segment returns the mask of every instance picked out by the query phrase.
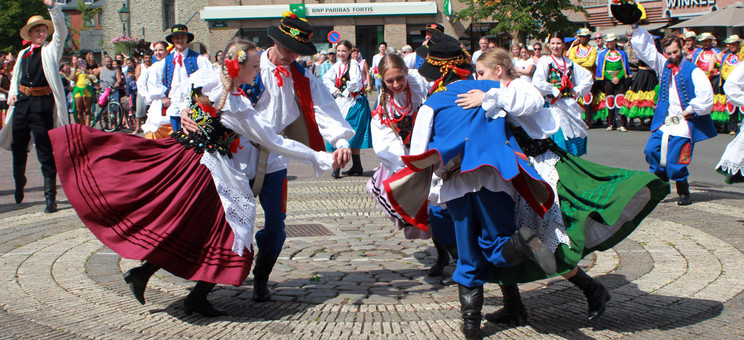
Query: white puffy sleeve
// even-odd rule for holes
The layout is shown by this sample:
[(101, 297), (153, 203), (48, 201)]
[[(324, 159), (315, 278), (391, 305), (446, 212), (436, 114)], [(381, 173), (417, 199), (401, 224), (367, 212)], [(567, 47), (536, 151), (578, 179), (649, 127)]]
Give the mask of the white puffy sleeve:
[(578, 64), (574, 63), (574, 85), (573, 89), (579, 97), (582, 97), (588, 93), (591, 89), (594, 82), (594, 77), (591, 72), (587, 70)]
[(400, 157), (407, 154), (407, 151), (400, 138), (395, 133), (390, 126), (381, 124), (380, 115), (373, 115), (371, 122), (371, 131), (373, 146), (376, 154), (385, 167), (394, 172), (405, 166)]
[(430, 107), (426, 105), (422, 105), (418, 111), (411, 138), (410, 155), (418, 155), (424, 153), (428, 148), (428, 144), (431, 137), (431, 131), (434, 119), (434, 110)]
[(647, 64), (659, 75), (661, 75), (665, 64), (667, 60), (665, 56), (657, 51), (653, 38), (644, 28), (633, 29), (633, 33), (630, 42), (639, 59), (643, 60)]
[(740, 63), (729, 75), (724, 85), (724, 91), (728, 100), (737, 106), (744, 107), (744, 63)]
[(329, 70), (323, 75), (322, 81), (328, 91), (332, 94), (336, 93), (338, 90), (335, 83), (335, 78), (337, 77), (338, 69), (338, 62), (331, 66)]
[(491, 118), (495, 118), (500, 117), (506, 114), (507, 120), (516, 125), (521, 126), (530, 137), (536, 139), (543, 139), (548, 137), (558, 130), (558, 124), (549, 110), (543, 110), (544, 102), (543, 96), (540, 93), (531, 83), (523, 79), (517, 78), (508, 87), (491, 89), (484, 96), (482, 106), (486, 111), (486, 115)]
[(151, 101), (160, 99), (164, 98), (167, 88), (162, 81), (163, 77), (163, 73), (164, 59), (155, 63), (148, 69), (147, 90)]
[(694, 84), (695, 84), (695, 98), (690, 99), (688, 105), (684, 110), (689, 113), (696, 113), (699, 115), (708, 115), (711, 113), (714, 103), (714, 93), (710, 82), (705, 72), (698, 68), (695, 68), (692, 72), (691, 76)]
[[(328, 90), (318, 78), (311, 75), (308, 77), (310, 84), (315, 113), (315, 117), (320, 132), (324, 139), (336, 148), (349, 147), (349, 140), (355, 135), (354, 131), (341, 113), (339, 108), (331, 94)], [(326, 72), (327, 75), (332, 72)]]

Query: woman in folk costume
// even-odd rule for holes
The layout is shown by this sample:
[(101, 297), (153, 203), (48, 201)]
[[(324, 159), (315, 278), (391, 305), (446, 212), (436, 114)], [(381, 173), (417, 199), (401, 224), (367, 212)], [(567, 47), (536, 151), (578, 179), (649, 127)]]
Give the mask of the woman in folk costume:
[[(738, 134), (727, 146), (716, 168), (717, 171), (726, 177), (726, 182), (730, 184), (744, 182), (744, 135), (740, 130)], [(744, 108), (744, 63), (740, 63), (728, 76), (724, 88), (728, 102), (739, 107), (739, 109)]]
[[(69, 123), (65, 93), (59, 73), (59, 65), (68, 31), (61, 8), (52, 0), (43, 0), (49, 8), (50, 20), (46, 20), (40, 15), (33, 15), (21, 29), (20, 34), (23, 39), (30, 41), (30, 47), (21, 50), (12, 71), (7, 103), (9, 106), (5, 124), (0, 131), (0, 146), (11, 151), (13, 160), (13, 177), (15, 181), (14, 199), (18, 205), (24, 200), (24, 189), (27, 179), (25, 175), (28, 155), (32, 136), (44, 181), (45, 213), (57, 212), (56, 195), (56, 180), (57, 174), (53, 154), (53, 149), (48, 137), (49, 130)], [(51, 35), (51, 43), (45, 40)]]
[(532, 83), (546, 98), (546, 105), (550, 107), (551, 111), (555, 118), (559, 122), (560, 128), (552, 137), (558, 146), (572, 154), (578, 156), (586, 154), (587, 133), (586, 125), (582, 119), (583, 111), (576, 100), (590, 91), (593, 83), (593, 77), (591, 73), (582, 67), (563, 56), (565, 47), (563, 34), (558, 31), (550, 35), (549, 43), (550, 55), (541, 59), (533, 76)]
[[(658, 82), (658, 76), (652, 68), (636, 55), (639, 53), (633, 49), (632, 56), (627, 56), (637, 63), (638, 70), (634, 72), (629, 88), (625, 93), (625, 98), (621, 103), (615, 102), (619, 107), (619, 113), (631, 120), (636, 118), (640, 119), (641, 126), (645, 126), (645, 120), (653, 117), (656, 105), (656, 98)], [(625, 46), (630, 46), (629, 41)]]
[[(323, 82), (333, 95), (341, 112), (346, 114), (345, 118), (355, 131), (355, 135), (349, 142), (352, 153), (352, 168), (342, 173), (346, 176), (361, 176), (363, 172), (360, 155), (360, 149), (372, 148), (372, 140), (370, 127), (371, 113), (369, 102), (363, 93), (364, 87), (364, 82), (358, 62), (351, 57), (352, 44), (347, 40), (342, 40), (336, 45), (337, 61), (323, 77)], [(339, 169), (334, 169), (333, 178), (340, 178)], [(330, 151), (335, 149), (328, 143), (325, 148)]]
[(333, 162), (329, 154), (314, 151), (297, 142), (278, 136), (266, 121), (259, 118), (251, 103), (238, 89), (238, 85), (252, 82), (258, 71), (259, 54), (254, 43), (241, 41), (228, 46), (225, 67), (219, 71), (209, 68), (197, 71), (179, 88), (172, 93), (174, 100), (188, 98), (192, 104), (182, 115), (198, 123), (198, 133), (177, 132), (172, 139), (149, 140), (126, 134), (107, 134), (78, 124), (54, 130), (50, 133), (63, 186), (70, 202), (86, 226), (107, 246), (123, 257), (145, 261), (143, 265), (129, 270), (123, 277), (139, 302), (145, 304), (144, 292), (149, 279), (160, 267), (187, 280), (198, 280), (197, 284), (184, 301), (184, 313), (198, 312), (206, 316), (217, 316), (226, 313), (210, 305), (207, 296), (216, 283), (241, 285), (249, 273), (253, 257), (253, 223), (255, 215), (255, 201), (249, 181), (256, 169), (257, 148), (251, 143), (258, 143), (273, 151), (314, 165), (317, 173), (330, 169)]
[(595, 117), (599, 119), (606, 119), (608, 124), (607, 131), (617, 130), (622, 132), (626, 132), (627, 118), (619, 114), (619, 102), (623, 101), (620, 96), (624, 97), (626, 91), (628, 78), (631, 76), (629, 66), (627, 53), (617, 47), (617, 35), (610, 33), (604, 36), (606, 47), (598, 56), (598, 62), (595, 74), (595, 79), (600, 82), (600, 87), (604, 94), (605, 99), (601, 104), (597, 112)]
[[(477, 71), (481, 79), (499, 81), (501, 86), (487, 91), (473, 90), (461, 95), (458, 104), (468, 109), (481, 106), (493, 117), (505, 116), (518, 143), (542, 178), (550, 184), (555, 196), (554, 204), (543, 216), (537, 215), (522, 196), (516, 198), (516, 225), (530, 227), (556, 256), (557, 272), (581, 289), (588, 301), (588, 320), (594, 320), (604, 312), (606, 302), (611, 297), (603, 285), (589, 276), (578, 266), (578, 262), (592, 251), (610, 249), (634, 230), (639, 224), (669, 192), (668, 185), (653, 174), (606, 167), (586, 161), (559, 148), (549, 137), (560, 128), (549, 109), (539, 109), (544, 101), (539, 91), (531, 83), (517, 77), (505, 50), (499, 49), (485, 52), (477, 61)], [(494, 282), (499, 282), (504, 299), (504, 308), (485, 316), (487, 320), (497, 323), (526, 324), (527, 312), (521, 301), (517, 283), (528, 282), (549, 277), (532, 263), (525, 262), (516, 266), (502, 269), (492, 276)]]
[[(453, 221), (459, 261), (452, 278), (458, 285), (463, 323), (462, 332), (469, 339), (479, 338), (484, 283), (490, 282), (493, 267), (501, 269), (513, 266), (528, 260), (537, 263), (544, 272), (551, 274), (555, 272), (555, 258), (530, 228), (518, 228), (514, 219), (515, 197), (521, 194), (539, 214), (544, 214), (554, 202), (549, 184), (542, 180), (521, 151), (502, 117), (488, 117), (481, 107), (463, 111), (455, 102), (457, 95), (476, 89), (485, 91), (498, 86), (498, 82), (466, 80), (473, 71), (469, 55), (456, 43), (442, 42), (431, 46), (425, 62), (418, 72), (428, 80), (435, 80), (433, 92), (418, 112), (411, 142), (410, 155), (401, 157), (407, 167), (400, 170), (384, 182), (388, 197), (398, 213), (410, 223), (423, 229), (428, 225), (427, 204), (446, 204)], [(433, 175), (443, 181), (439, 192), (430, 191)]]
[[(411, 135), (418, 110), (426, 98), (430, 85), (418, 74), (417, 70), (409, 70), (402, 58), (396, 55), (387, 55), (381, 59), (378, 68), (382, 83), (378, 105), (372, 113), (372, 137), (374, 149), (381, 163), (366, 186), (368, 192), (374, 197), (378, 204), (399, 229), (403, 229), (406, 239), (425, 239), (432, 238), (432, 234), (451, 227), (451, 219), (443, 209), (436, 207), (430, 207), (430, 222), (436, 223), (442, 220), (446, 226), (425, 231), (415, 227), (403, 219), (395, 210), (389, 201), (382, 182), (387, 179), (395, 172), (405, 167), (401, 157), (409, 154)], [(452, 238), (445, 235), (437, 235), (433, 238), (437, 255), (437, 260), (427, 273), (428, 276), (442, 276), (444, 268), (449, 264), (450, 256), (457, 259), (457, 252), (454, 240), (446, 245), (437, 241)], [(451, 284), (451, 278), (443, 278), (442, 284)]]
[[(713, 86), (714, 92), (714, 105), (711, 114), (712, 119), (716, 122), (725, 126), (724, 131), (727, 130), (731, 135), (735, 135), (738, 129), (739, 115), (740, 109), (735, 105), (730, 104), (726, 99), (727, 97), (724, 90), (725, 83), (733, 70), (741, 63), (744, 56), (744, 52), (741, 48), (742, 39), (737, 35), (732, 35), (725, 40), (726, 48), (718, 54), (716, 60), (710, 61), (716, 64), (720, 71), (717, 81), (713, 81), (712, 84), (716, 83), (718, 84)], [(728, 122), (727, 126), (722, 122)]]

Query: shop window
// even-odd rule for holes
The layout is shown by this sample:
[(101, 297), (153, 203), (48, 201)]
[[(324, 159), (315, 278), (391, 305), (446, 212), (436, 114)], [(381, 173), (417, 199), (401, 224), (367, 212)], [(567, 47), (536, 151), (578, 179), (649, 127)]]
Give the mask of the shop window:
[(268, 37), (266, 28), (241, 28), (238, 34), (241, 39), (251, 41), (261, 48), (265, 49), (273, 45), (273, 40)]
[(328, 41), (328, 34), (333, 30), (333, 26), (314, 26), (314, 33), (312, 39), (311, 37), (311, 42), (315, 45), (318, 51), (330, 49), (331, 45)]
[(407, 44), (411, 46), (414, 50), (422, 45), (424, 38), (420, 32), (427, 24), (425, 23), (421, 23), (419, 24), (408, 24), (406, 27), (407, 34), (406, 39)]
[(169, 30), (175, 23), (175, 0), (162, 0), (163, 10), (163, 30)]

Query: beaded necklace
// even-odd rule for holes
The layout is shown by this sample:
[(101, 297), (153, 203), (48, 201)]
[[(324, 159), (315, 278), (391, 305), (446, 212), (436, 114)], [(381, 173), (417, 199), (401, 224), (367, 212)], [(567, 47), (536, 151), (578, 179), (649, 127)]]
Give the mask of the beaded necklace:
[(404, 107), (398, 106), (395, 102), (394, 96), (392, 92), (390, 94), (390, 101), (391, 107), (394, 111), (390, 118), (383, 118), (382, 123), (385, 124), (394, 124), (396, 125), (411, 112), (413, 111), (413, 104), (411, 98), (411, 91), (407, 88), (405, 91), (406, 95), (406, 99), (407, 103)]

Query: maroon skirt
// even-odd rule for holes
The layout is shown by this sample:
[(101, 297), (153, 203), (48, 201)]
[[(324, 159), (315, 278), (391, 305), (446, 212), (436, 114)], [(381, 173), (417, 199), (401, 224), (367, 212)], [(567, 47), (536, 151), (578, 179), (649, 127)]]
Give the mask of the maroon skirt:
[(209, 169), (200, 164), (201, 156), (170, 138), (151, 140), (127, 134), (102, 132), (79, 124), (73, 124), (49, 131), (58, 173), (67, 198), (83, 222), (102, 243), (124, 258), (148, 261), (182, 278), (224, 284), (241, 285), (249, 273), (253, 258), (252, 249), (240, 256), (231, 250), (234, 236), (226, 218)]

